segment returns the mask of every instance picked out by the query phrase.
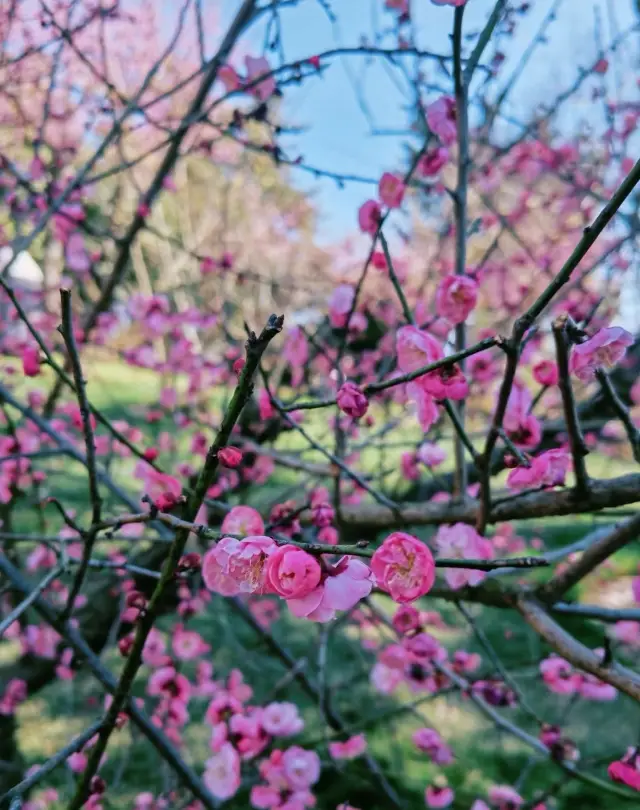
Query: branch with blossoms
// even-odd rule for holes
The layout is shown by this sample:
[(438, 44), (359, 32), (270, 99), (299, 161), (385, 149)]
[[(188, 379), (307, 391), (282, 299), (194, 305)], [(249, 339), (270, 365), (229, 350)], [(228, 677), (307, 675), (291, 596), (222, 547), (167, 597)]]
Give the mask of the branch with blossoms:
[[(598, 20), (595, 55), (582, 51), (576, 77), (541, 108), (511, 116), (507, 102), (555, 29), (556, 2), (521, 55), (512, 34), (527, 31), (531, 4), (499, 1), (484, 9), (460, 0), (379, 0), (370, 33), (288, 58), (291, 20), (314, 9), (333, 34), (341, 27), (340, 4), (244, 1), (225, 32), (199, 0), (166, 9), (126, 0), (105, 9), (74, 0), (67, 3), (12, 3), (0, 16), (2, 141), (0, 314), (0, 808), (36, 810), (58, 803), (95, 810), (127, 800), (137, 810), (251, 805), (259, 810), (458, 807), (462, 810), (562, 809), (580, 803), (633, 801), (640, 786), (638, 740), (621, 734), (639, 698), (640, 586), (635, 571), (640, 524), (638, 339), (617, 323), (630, 309), (637, 252), (640, 164), (633, 161), (640, 113), (627, 41), (638, 26), (622, 24), (607, 7), (608, 42)], [(377, 64), (412, 108), (401, 136), (405, 156), (376, 176), (363, 165), (351, 171), (305, 159), (303, 129), (279, 99), (324, 86), (343, 65), (356, 103), (376, 138), (387, 132), (367, 95)], [(330, 184), (376, 189), (352, 215), (359, 234), (330, 248), (314, 239), (318, 203), (290, 179), (298, 172)], [(24, 743), (36, 695), (74, 717), (73, 728), (37, 758)], [(617, 734), (597, 751), (574, 725), (604, 726), (593, 703), (605, 702)], [(477, 784), (458, 776), (470, 756), (483, 775)], [(470, 749), (480, 720), (484, 757)], [(431, 44), (440, 20), (452, 36)], [(245, 324), (267, 323), (257, 336)]]

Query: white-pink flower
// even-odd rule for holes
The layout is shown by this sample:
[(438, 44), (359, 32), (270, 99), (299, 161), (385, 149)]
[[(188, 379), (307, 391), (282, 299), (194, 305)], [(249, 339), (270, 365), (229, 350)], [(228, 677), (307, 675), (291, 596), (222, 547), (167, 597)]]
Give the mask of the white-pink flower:
[(232, 744), (227, 742), (221, 746), (219, 751), (205, 763), (205, 771), (203, 777), (203, 781), (215, 798), (222, 800), (230, 799), (236, 793), (240, 786), (240, 756)]
[(614, 367), (624, 357), (626, 350), (633, 342), (633, 336), (627, 331), (620, 327), (610, 327), (601, 329), (591, 338), (573, 348), (570, 359), (570, 371), (578, 377), (582, 382), (588, 382), (594, 377), (596, 370), (600, 368), (609, 369)]
[[(441, 557), (456, 559), (471, 559), (490, 560), (494, 554), (490, 541), (479, 535), (472, 526), (460, 522), (451, 526), (441, 526), (436, 535), (435, 540)], [(444, 574), (447, 584), (453, 589), (458, 589), (468, 585), (474, 586), (480, 583), (486, 576), (485, 572), (476, 569), (454, 568), (446, 568)]]

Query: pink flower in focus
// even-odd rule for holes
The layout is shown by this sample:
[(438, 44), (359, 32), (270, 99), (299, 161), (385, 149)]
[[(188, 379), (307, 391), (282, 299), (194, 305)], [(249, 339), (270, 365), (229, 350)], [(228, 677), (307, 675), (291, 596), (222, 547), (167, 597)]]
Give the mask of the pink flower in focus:
[(426, 788), (425, 795), (425, 803), (430, 808), (445, 808), (451, 805), (455, 795), (453, 790), (449, 786), (441, 787), (430, 785)]
[(406, 188), (405, 184), (401, 178), (389, 172), (385, 172), (382, 176), (379, 182), (378, 191), (380, 199), (387, 207), (391, 209), (399, 207), (402, 203)]
[(548, 386), (557, 385), (559, 376), (558, 368), (556, 363), (550, 360), (541, 360), (534, 365), (532, 371), (534, 379), (541, 385)]
[(230, 799), (236, 793), (240, 786), (240, 756), (231, 743), (226, 742), (213, 757), (206, 761), (203, 781), (215, 798), (222, 800)]
[(426, 107), (426, 111), (427, 123), (430, 129), (440, 140), (446, 146), (451, 146), (456, 142), (457, 136), (457, 117), (455, 100), (449, 96), (442, 96)]
[[(436, 535), (435, 539), (440, 555), (445, 558), (462, 559), (473, 559), (490, 560), (494, 554), (490, 541), (478, 534), (474, 527), (460, 522), (451, 526), (441, 526)], [(485, 572), (476, 569), (446, 568), (444, 574), (447, 584), (453, 589), (458, 589), (467, 585), (474, 586), (480, 583), (486, 576)]]
[(454, 275), (447, 275), (440, 283), (436, 292), (436, 309), (438, 314), (453, 324), (459, 324), (464, 322), (475, 307), (478, 299), (478, 285), (476, 281), (468, 276)]
[(288, 600), (287, 604), (292, 614), (300, 618), (305, 617), (312, 621), (325, 622), (333, 619), (337, 610), (349, 610), (353, 607), (363, 598), (369, 595), (373, 587), (372, 575), (368, 566), (361, 561), (350, 557), (344, 557), (334, 566), (328, 568), (319, 585), (309, 593), (301, 597)]
[(288, 702), (273, 702), (264, 707), (261, 716), (261, 722), (262, 726), (267, 733), (273, 736), (291, 736), (300, 732), (304, 727), (304, 722), (300, 716), (296, 705)]
[(292, 545), (283, 545), (278, 548), (268, 557), (266, 568), (266, 579), (273, 591), (286, 599), (301, 599), (311, 593), (319, 584), (321, 576), (321, 569), (317, 560), (311, 555), (302, 549)]
[(388, 536), (374, 553), (371, 562), (371, 568), (380, 587), (387, 591), (396, 602), (403, 603), (410, 602), (426, 594), (432, 588), (435, 578), (435, 560), (426, 545), (413, 536), (402, 532), (394, 532)]
[(38, 347), (27, 345), (22, 351), (22, 365), (24, 376), (33, 377), (39, 375), (41, 370), (40, 357), (40, 351)]
[(447, 162), (449, 158), (449, 152), (447, 148), (443, 147), (437, 147), (427, 151), (421, 158), (418, 164), (417, 171), (424, 177), (431, 177), (437, 175)]
[(334, 328), (342, 328), (346, 326), (348, 316), (353, 304), (355, 295), (354, 288), (350, 285), (344, 284), (336, 287), (333, 291), (329, 300), (329, 316), (331, 324)]
[(252, 57), (248, 55), (244, 58), (247, 71), (247, 82), (253, 82), (263, 76), (267, 76), (264, 80), (249, 88), (248, 92), (259, 100), (265, 102), (276, 90), (276, 82), (273, 76), (266, 75), (271, 73), (271, 68), (266, 57)]
[(240, 594), (240, 587), (236, 579), (229, 574), (229, 558), (240, 543), (236, 538), (224, 537), (205, 554), (202, 561), (202, 577), (207, 588), (224, 596), (234, 596)]
[(259, 513), (254, 508), (247, 506), (239, 505), (233, 507), (227, 514), (224, 519), (221, 526), (221, 531), (224, 533), (243, 536), (252, 535), (261, 535), (264, 531), (264, 523)]
[(367, 200), (360, 208), (358, 212), (358, 223), (361, 231), (372, 236), (376, 235), (381, 219), (381, 208), (377, 201), (373, 200)]
[(275, 542), (271, 537), (260, 535), (246, 537), (233, 547), (227, 560), (227, 574), (236, 581), (240, 593), (250, 593), (263, 594), (266, 589), (266, 567), (269, 556), (277, 549)]
[(283, 773), (291, 789), (295, 791), (308, 789), (309, 787), (317, 782), (320, 774), (320, 760), (317, 754), (313, 751), (308, 751), (298, 746), (292, 746), (284, 752), (282, 759)]
[(462, 400), (466, 398), (469, 392), (469, 387), (465, 376), (461, 370), (457, 365), (446, 365), (439, 368), (426, 374), (420, 378), (419, 383), (424, 388), (425, 392), (437, 400), (451, 399), (452, 400)]
[(530, 460), (530, 467), (522, 466), (511, 469), (507, 479), (507, 486), (514, 490), (521, 490), (529, 488), (558, 486), (563, 485), (571, 463), (570, 455), (563, 449), (557, 448), (541, 454)]
[(611, 327), (601, 329), (592, 337), (583, 343), (573, 347), (570, 359), (570, 371), (578, 377), (582, 382), (589, 382), (594, 376), (597, 368), (611, 369), (624, 357), (627, 347), (633, 344), (633, 336), (627, 331), (620, 327)]
[(335, 760), (351, 760), (363, 754), (367, 747), (366, 739), (364, 734), (359, 734), (351, 737), (344, 742), (337, 741), (329, 743), (328, 747), (331, 757)]
[(347, 381), (339, 389), (337, 395), (337, 403), (340, 410), (349, 416), (354, 419), (358, 419), (365, 415), (368, 408), (368, 401), (366, 397), (355, 383)]
[(399, 369), (405, 373), (414, 371), (442, 359), (443, 355), (442, 348), (438, 341), (428, 333), (413, 326), (404, 326), (399, 329), (396, 335), (396, 350)]

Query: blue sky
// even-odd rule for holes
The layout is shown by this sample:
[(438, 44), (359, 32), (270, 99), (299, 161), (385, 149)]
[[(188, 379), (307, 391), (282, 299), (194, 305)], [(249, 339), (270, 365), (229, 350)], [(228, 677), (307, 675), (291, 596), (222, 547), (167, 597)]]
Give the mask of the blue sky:
[[(291, 157), (301, 154), (306, 164), (343, 173), (376, 178), (385, 170), (401, 168), (405, 136), (375, 136), (371, 125), (386, 130), (405, 129), (407, 119), (403, 107), (409, 98), (407, 81), (400, 71), (383, 67), (378, 61), (369, 65), (361, 55), (334, 58), (322, 76), (285, 90), (284, 119), (308, 129), (288, 142)], [(608, 42), (615, 30), (623, 30), (636, 20), (632, 0), (562, 0), (555, 23), (550, 27), (548, 42), (537, 51), (511, 97), (508, 112), (521, 118), (571, 84), (580, 66), (590, 65), (598, 52), (594, 33), (599, 17), (603, 41)], [(375, 31), (390, 25), (395, 17), (384, 9), (384, 0), (328, 0), (338, 17), (338, 25), (333, 27), (318, 0), (303, 0), (297, 6), (283, 11), (283, 50), (288, 61), (305, 58), (336, 46), (358, 46), (362, 36), (372, 39)], [(349, 181), (341, 191), (331, 180), (317, 180), (300, 171), (293, 170), (294, 184), (313, 193), (319, 210), (318, 237), (323, 242), (335, 241), (353, 231), (357, 207), (369, 195), (370, 187)], [(418, 44), (423, 49), (449, 53), (453, 8), (435, 6), (428, 0), (412, 0), (413, 15)], [(501, 75), (507, 78), (521, 53), (533, 36), (555, 0), (532, 0), (532, 11), (523, 19), (514, 38), (505, 43), (507, 61)], [(479, 31), (493, 6), (495, 0), (469, 0), (465, 16), (465, 33)], [(571, 101), (566, 122), (591, 115), (588, 101)], [(239, 2), (227, 0), (224, 11), (233, 13)], [(357, 92), (366, 100), (369, 116), (364, 114)], [(413, 58), (405, 57), (407, 66), (414, 65)], [(616, 81), (612, 71), (606, 81)]]

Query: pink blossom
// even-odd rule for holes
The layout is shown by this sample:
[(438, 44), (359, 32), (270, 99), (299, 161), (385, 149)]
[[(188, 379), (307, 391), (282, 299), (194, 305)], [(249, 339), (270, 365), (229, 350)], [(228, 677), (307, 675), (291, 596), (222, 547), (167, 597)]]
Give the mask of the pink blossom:
[(508, 786), (495, 785), (488, 789), (488, 797), (490, 802), (496, 806), (497, 810), (514, 810), (519, 807), (524, 803), (524, 799), (512, 788)]
[(615, 637), (623, 643), (636, 647), (640, 647), (640, 623), (633, 621), (620, 621), (615, 623), (613, 630)]
[(405, 184), (401, 178), (389, 172), (385, 172), (380, 179), (378, 189), (380, 200), (390, 209), (399, 207), (402, 203), (406, 188)]
[(163, 696), (187, 704), (191, 694), (191, 687), (189, 682), (185, 676), (180, 673), (172, 666), (167, 666), (158, 668), (150, 677), (147, 686), (147, 691), (150, 696)]
[(193, 660), (210, 651), (210, 646), (204, 641), (202, 637), (197, 631), (185, 629), (180, 623), (174, 627), (172, 637), (172, 648), (175, 655), (180, 661), (188, 661)]
[(40, 357), (40, 351), (38, 347), (27, 345), (22, 351), (22, 365), (24, 376), (33, 377), (39, 375), (41, 370)]
[(530, 467), (522, 466), (511, 469), (507, 479), (507, 486), (514, 490), (539, 487), (550, 487), (563, 485), (572, 460), (566, 450), (558, 448), (543, 453), (530, 460)]
[(420, 378), (419, 383), (424, 388), (425, 392), (436, 400), (442, 400), (446, 399), (457, 400), (462, 400), (466, 398), (469, 392), (469, 387), (466, 378), (463, 373), (457, 365), (446, 365), (439, 368), (426, 374)]
[(337, 395), (337, 403), (340, 410), (349, 416), (354, 419), (358, 419), (365, 415), (368, 408), (368, 400), (359, 387), (355, 383), (347, 381), (339, 389)]
[(437, 421), (439, 417), (439, 411), (435, 399), (428, 393), (420, 382), (416, 381), (407, 384), (407, 394), (410, 400), (416, 404), (418, 422), (423, 430), (426, 434)]
[(273, 736), (291, 736), (300, 732), (304, 727), (304, 720), (299, 716), (297, 705), (287, 702), (272, 702), (262, 709), (261, 720), (262, 726), (267, 733)]
[(446, 451), (438, 445), (428, 442), (424, 442), (418, 449), (416, 453), (417, 460), (429, 468), (435, 468), (444, 462), (447, 456)]
[(403, 635), (412, 631), (417, 630), (420, 626), (420, 614), (412, 605), (401, 605), (396, 610), (392, 619), (393, 626), (397, 631)]
[(349, 610), (370, 593), (373, 586), (371, 571), (362, 561), (349, 557), (344, 557), (334, 566), (328, 566), (319, 585), (309, 593), (299, 598), (289, 599), (287, 603), (290, 611), (297, 617), (305, 617), (313, 621), (325, 622), (334, 618), (337, 610)]
[(449, 786), (439, 787), (434, 785), (430, 785), (426, 788), (425, 795), (425, 799), (426, 805), (430, 808), (445, 808), (451, 805), (455, 795), (453, 790)]
[(311, 555), (302, 549), (292, 545), (283, 545), (276, 549), (268, 558), (266, 568), (266, 580), (274, 592), (286, 599), (295, 599), (299, 600), (309, 595), (319, 584), (321, 576), (321, 569), (317, 560)]
[(240, 593), (264, 593), (266, 588), (266, 565), (269, 555), (273, 553), (277, 547), (273, 539), (264, 535), (246, 537), (233, 547), (227, 561), (227, 573), (237, 582)]
[(145, 462), (141, 461), (136, 466), (134, 470), (134, 477), (140, 479), (144, 482), (145, 493), (160, 511), (167, 511), (173, 508), (177, 504), (182, 492), (182, 487), (180, 483), (176, 478), (155, 469)]
[(67, 763), (70, 769), (74, 773), (81, 773), (86, 769), (88, 762), (88, 756), (82, 752), (73, 752), (67, 759)]
[(437, 175), (448, 161), (449, 157), (449, 150), (444, 147), (437, 147), (427, 151), (420, 159), (417, 169), (420, 174), (424, 177), (431, 177)]
[(363, 754), (367, 747), (366, 739), (364, 734), (359, 734), (351, 737), (344, 742), (337, 741), (329, 743), (328, 747), (331, 757), (335, 760), (350, 760), (358, 757)]
[(404, 326), (399, 329), (396, 335), (396, 351), (398, 359), (398, 367), (403, 373), (412, 372), (438, 361), (443, 358), (442, 348), (438, 341), (427, 332), (412, 326)]
[(589, 382), (594, 376), (597, 368), (611, 369), (622, 360), (628, 347), (633, 344), (633, 336), (627, 331), (620, 327), (610, 327), (601, 329), (591, 338), (573, 348), (570, 359), (570, 371), (578, 377), (582, 382)]
[(344, 284), (336, 287), (333, 291), (329, 301), (329, 316), (331, 324), (334, 328), (342, 328), (346, 326), (348, 316), (353, 304), (355, 295), (354, 288), (350, 285)]
[(143, 650), (142, 657), (143, 661), (147, 666), (154, 667), (162, 667), (171, 664), (171, 659), (166, 653), (166, 643), (162, 635), (156, 628), (152, 628), (147, 637)]
[(392, 694), (395, 690), (404, 680), (404, 674), (402, 670), (388, 666), (381, 662), (377, 662), (372, 668), (370, 676), (370, 680), (375, 689), (382, 694)]
[(240, 543), (236, 538), (224, 537), (205, 554), (202, 561), (202, 577), (207, 588), (224, 596), (234, 596), (240, 593), (240, 587), (238, 581), (229, 574), (229, 558)]
[[(457, 559), (473, 559), (490, 560), (494, 554), (490, 541), (479, 535), (473, 527), (467, 524), (459, 523), (450, 526), (441, 526), (436, 535), (435, 539), (439, 552), (442, 557)], [(446, 568), (444, 574), (447, 584), (453, 589), (458, 589), (467, 585), (474, 586), (480, 583), (486, 576), (485, 572), (474, 569), (452, 568)]]
[(224, 800), (231, 798), (236, 793), (240, 786), (240, 758), (238, 753), (231, 743), (223, 743), (219, 751), (213, 757), (206, 761), (203, 781), (209, 790), (217, 799)]
[(374, 553), (370, 564), (379, 586), (389, 592), (394, 601), (402, 603), (410, 602), (426, 594), (432, 588), (435, 578), (435, 562), (431, 553), (424, 543), (413, 536), (402, 532), (394, 532), (388, 536)]
[(318, 781), (320, 773), (320, 760), (315, 751), (308, 751), (298, 746), (292, 746), (283, 753), (282, 760), (283, 772), (290, 786), (294, 791), (299, 790), (305, 790)]
[(640, 770), (637, 756), (630, 753), (625, 756), (622, 760), (613, 762), (608, 767), (607, 771), (610, 778), (614, 781), (619, 782), (637, 791), (640, 791)]
[(235, 447), (227, 446), (218, 450), (217, 456), (220, 464), (225, 467), (233, 469), (237, 467), (241, 464), (243, 456), (242, 451)]
[(229, 93), (240, 89), (242, 85), (242, 82), (240, 77), (233, 67), (226, 65), (222, 65), (218, 72), (218, 77), (223, 84), (227, 93)]
[(248, 55), (244, 58), (247, 71), (247, 82), (253, 82), (263, 76), (266, 78), (253, 86), (248, 91), (259, 100), (265, 102), (276, 90), (276, 82), (274, 77), (266, 74), (271, 74), (271, 68), (266, 57), (252, 57)]
[(449, 96), (442, 96), (426, 107), (426, 111), (427, 123), (430, 129), (440, 140), (446, 146), (451, 146), (456, 142), (457, 136), (457, 117), (455, 100)]
[(550, 360), (541, 360), (533, 366), (532, 372), (534, 378), (540, 385), (549, 386), (557, 385), (559, 377), (558, 367), (556, 363)]
[(435, 764), (444, 765), (450, 764), (454, 759), (452, 750), (444, 742), (439, 734), (435, 729), (427, 728), (422, 728), (415, 731), (412, 737), (413, 742), (419, 750), (427, 754)]
[(456, 275), (449, 275), (444, 277), (440, 283), (436, 292), (436, 309), (438, 314), (453, 324), (459, 324), (464, 322), (475, 307), (478, 299), (478, 285), (476, 281), (468, 276)]
[(361, 231), (374, 237), (380, 224), (382, 214), (380, 206), (376, 200), (367, 200), (360, 208), (358, 212), (358, 223)]
[(234, 535), (246, 536), (247, 535), (261, 535), (264, 531), (264, 523), (259, 513), (254, 508), (247, 506), (239, 505), (232, 508), (226, 515), (221, 526), (221, 532)]
[(555, 655), (552, 655), (548, 658), (543, 660), (540, 664), (540, 670), (543, 680), (550, 690), (558, 694), (574, 694), (578, 689), (580, 685), (580, 675), (575, 673), (571, 665), (565, 660)]
[(26, 681), (22, 679), (12, 678), (8, 682), (4, 692), (0, 700), (0, 716), (8, 716), (13, 714), (18, 705), (26, 700), (27, 694), (27, 685)]
[(68, 269), (74, 272), (81, 274), (87, 273), (91, 268), (91, 260), (86, 250), (82, 234), (78, 232), (73, 232), (68, 239), (65, 248), (65, 262)]

